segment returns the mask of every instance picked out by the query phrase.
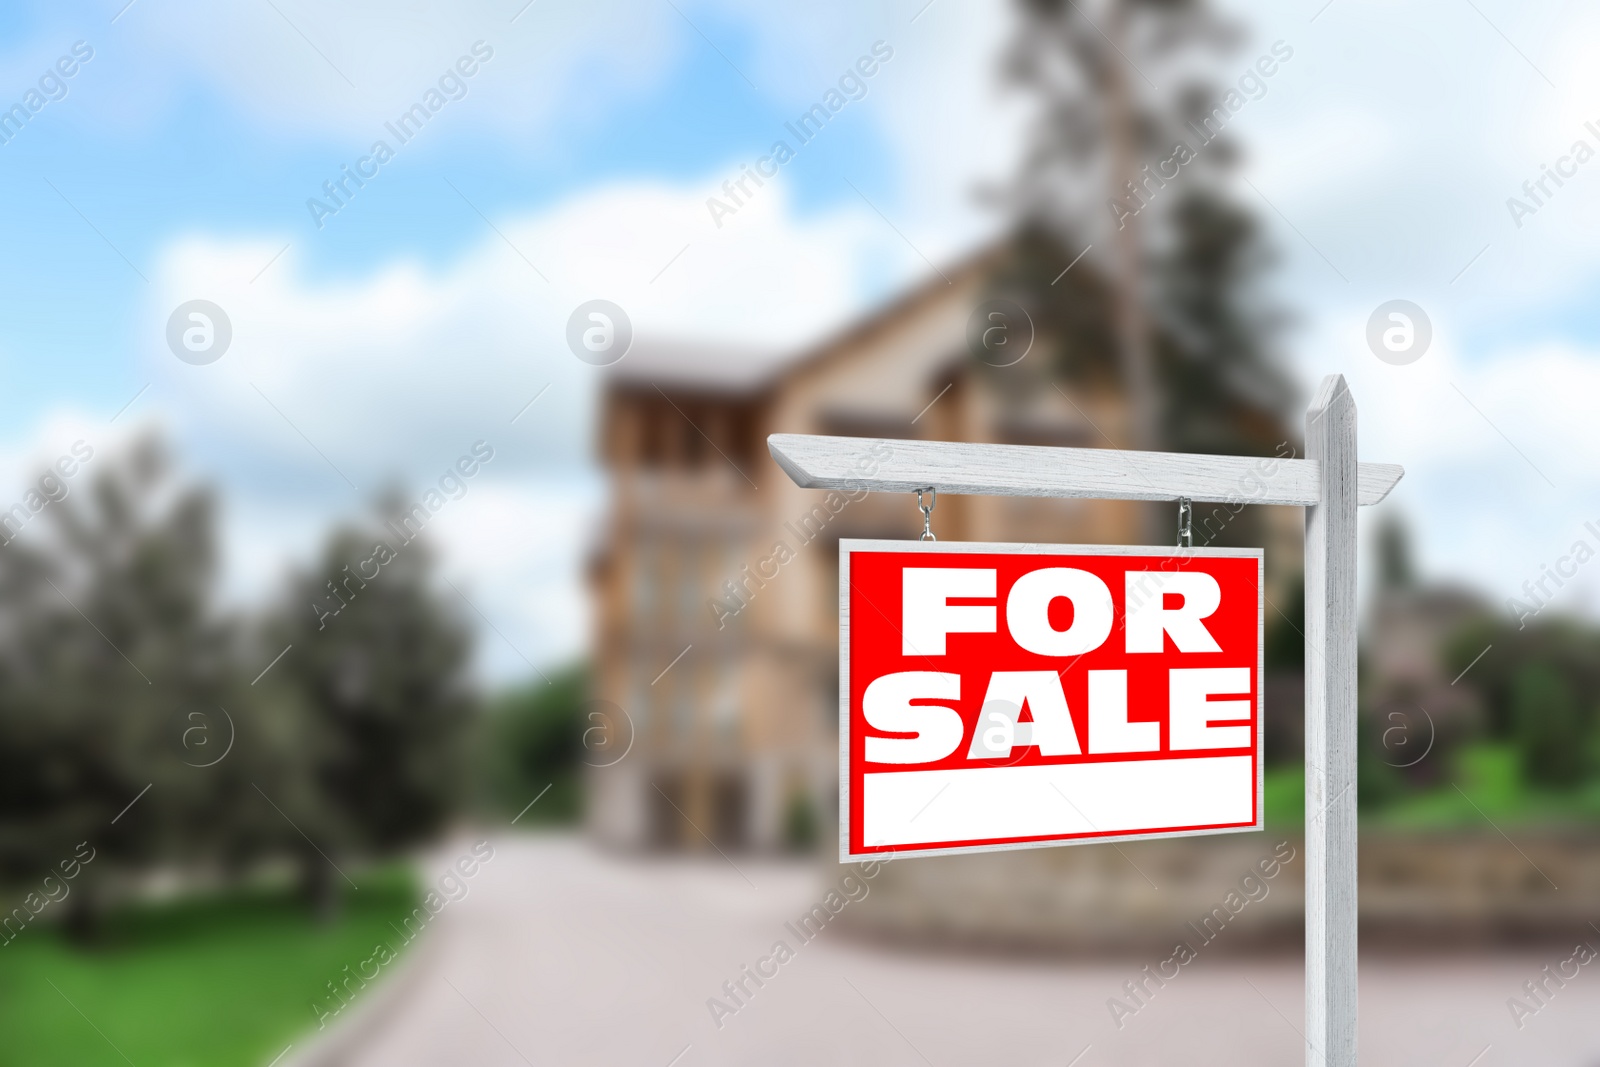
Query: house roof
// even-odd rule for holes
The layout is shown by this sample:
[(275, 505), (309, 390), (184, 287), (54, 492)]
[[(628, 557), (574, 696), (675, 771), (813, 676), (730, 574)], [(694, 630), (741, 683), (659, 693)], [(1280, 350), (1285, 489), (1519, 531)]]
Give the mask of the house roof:
[(624, 359), (608, 369), (608, 386), (626, 388), (673, 387), (690, 391), (734, 396), (755, 395), (773, 386), (789, 374), (826, 359), (831, 354), (949, 287), (951, 278), (988, 265), (1005, 244), (1003, 240), (971, 254), (943, 272), (937, 272), (897, 294), (889, 302), (826, 333), (823, 341), (781, 351), (662, 338), (637, 337)]
[(742, 395), (760, 392), (780, 376), (781, 371), (798, 358), (794, 352), (779, 353), (757, 348), (711, 343), (690, 342), (677, 339), (640, 337), (636, 339), (622, 360), (608, 369), (606, 382), (613, 387), (635, 388), (657, 386), (731, 395)]

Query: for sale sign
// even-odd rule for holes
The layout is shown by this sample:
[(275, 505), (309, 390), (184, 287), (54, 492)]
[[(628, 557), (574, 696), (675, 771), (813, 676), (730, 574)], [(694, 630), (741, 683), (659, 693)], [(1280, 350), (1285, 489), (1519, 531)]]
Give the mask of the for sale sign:
[(841, 858), (940, 854), (1261, 829), (1263, 563), (1260, 549), (1188, 549), (842, 540), (841, 551)]

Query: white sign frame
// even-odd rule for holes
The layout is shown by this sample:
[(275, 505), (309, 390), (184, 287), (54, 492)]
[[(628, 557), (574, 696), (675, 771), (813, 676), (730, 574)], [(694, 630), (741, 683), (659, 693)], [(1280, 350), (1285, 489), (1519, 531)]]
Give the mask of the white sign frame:
[[(840, 644), (839, 703), (840, 755), (840, 861), (848, 864), (884, 858), (884, 852), (853, 853), (850, 844), (850, 776), (849, 759), (850, 714), (850, 557), (853, 552), (866, 551), (1058, 555), (1256, 558), (1257, 615), (1264, 614), (1264, 549), (1252, 548), (1038, 544), (999, 542), (952, 542), (846, 538), (839, 541)], [(929, 857), (1167, 839), (1171, 838), (1254, 832), (1264, 830), (1264, 630), (1258, 626), (1256, 669), (1255, 744), (1255, 824), (1195, 830), (1140, 832), (1102, 836), (935, 848), (893, 847), (893, 858)]]

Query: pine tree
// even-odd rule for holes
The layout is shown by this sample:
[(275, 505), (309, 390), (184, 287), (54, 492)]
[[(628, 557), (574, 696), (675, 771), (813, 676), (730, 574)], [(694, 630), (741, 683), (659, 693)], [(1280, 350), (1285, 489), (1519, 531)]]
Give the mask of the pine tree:
[[(1293, 392), (1271, 342), (1282, 318), (1266, 307), (1258, 286), (1268, 261), (1256, 220), (1230, 197), (1227, 182), (1238, 156), (1224, 134), (1201, 143), (1190, 123), (1210, 114), (1221, 93), (1197, 69), (1237, 45), (1239, 30), (1201, 0), (1019, 0), (1021, 26), (1005, 58), (1004, 74), (1034, 96), (1037, 108), (1028, 151), (1010, 201), (1039, 262), (1028, 269), (1036, 307), (1063, 342), (1059, 354), (1066, 377), (1105, 376), (1104, 357), (1110, 354), (1130, 407), (1129, 431), (1117, 447), (1270, 454), (1281, 441), (1282, 418)], [(1058, 273), (1087, 247), (1086, 270)]]

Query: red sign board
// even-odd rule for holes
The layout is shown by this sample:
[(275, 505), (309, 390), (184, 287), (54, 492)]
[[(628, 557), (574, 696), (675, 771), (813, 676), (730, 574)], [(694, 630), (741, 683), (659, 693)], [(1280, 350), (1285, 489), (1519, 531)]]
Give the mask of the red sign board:
[(1263, 559), (1260, 550), (842, 540), (841, 551), (841, 858), (942, 854), (1261, 829)]

